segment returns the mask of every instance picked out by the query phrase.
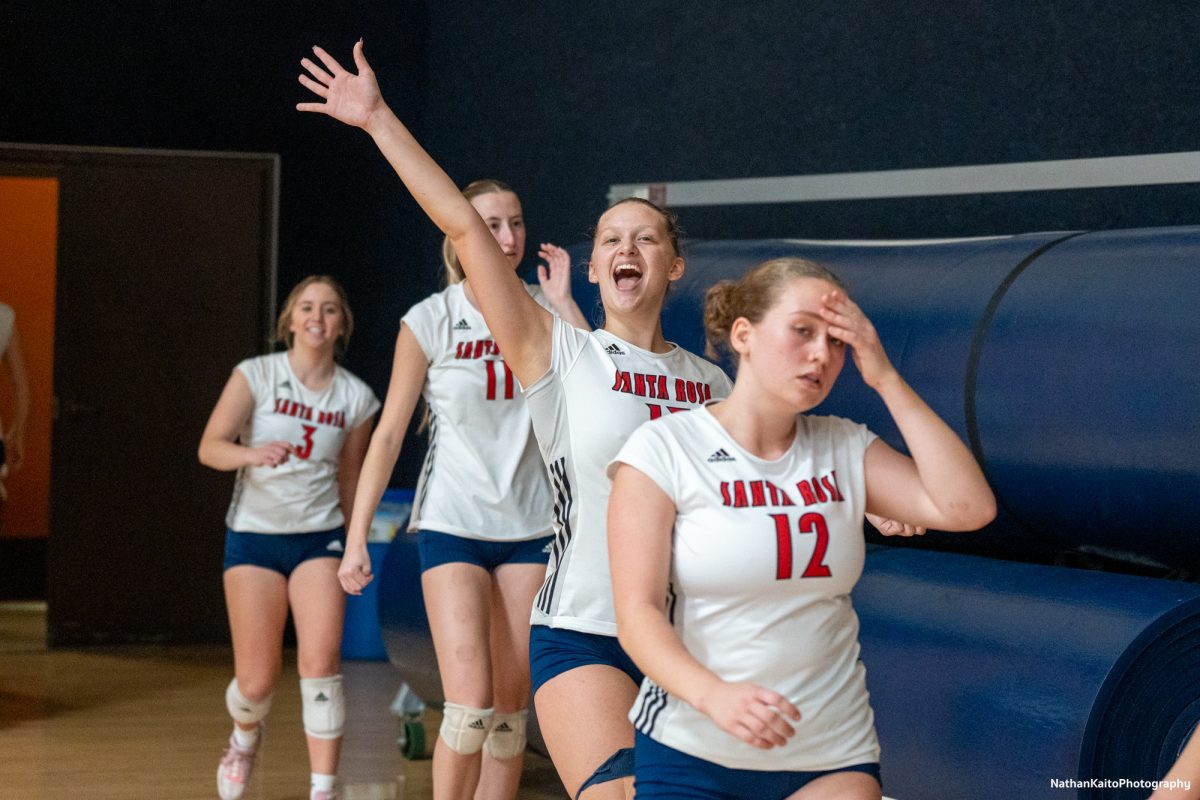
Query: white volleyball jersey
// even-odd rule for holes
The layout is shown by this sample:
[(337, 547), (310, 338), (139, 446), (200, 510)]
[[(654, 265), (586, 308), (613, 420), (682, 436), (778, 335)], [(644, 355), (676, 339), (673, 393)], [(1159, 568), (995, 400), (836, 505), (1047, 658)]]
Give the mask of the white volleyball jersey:
[(605, 468), (632, 432), (645, 421), (697, 407), (709, 399), (725, 397), (732, 387), (726, 374), (715, 365), (673, 344), (668, 353), (657, 354), (634, 346), (606, 331), (583, 332), (555, 319), (552, 331), (553, 341), (550, 371), (524, 392), (544, 459), (548, 466), (554, 497), (554, 541), (545, 581), (534, 602), (532, 623), (615, 637), (616, 631), (607, 549), (606, 516), (611, 486)]
[(857, 618), (849, 594), (862, 573), (866, 549), (862, 529), (865, 505), (864, 452), (875, 437), (863, 426), (838, 417), (798, 415), (795, 443), (781, 459), (765, 461), (741, 449), (707, 409), (642, 426), (622, 448), (609, 471), (625, 462), (649, 476), (676, 505), (667, 615), (690, 654), (721, 678), (731, 682), (749, 681), (777, 691), (795, 704), (803, 715), (787, 745), (759, 751), (720, 729), (711, 719), (646, 678), (629, 718), (640, 732), (674, 749), (734, 769), (816, 771), (878, 761), (880, 755), (859, 651)]
[(286, 462), (278, 466), (252, 466), (240, 468), (225, 524), (234, 531), (262, 533), (301, 533), (333, 529), (345, 521), (339, 502), (338, 479), (339, 458), (347, 433), (370, 419), (381, 406), (369, 385), (338, 365), (329, 386), (316, 392), (305, 387), (292, 371), (286, 351), (244, 360), (236, 366), (248, 380), (255, 404), (254, 411), (239, 436), (240, 443), (253, 449), (273, 441), (287, 441), (295, 446)]
[[(548, 535), (552, 513), (550, 489), (518, 382), (505, 362), (479, 310), (466, 297), (464, 284), (459, 282), (417, 304), (401, 320), (414, 334), (429, 363), (423, 396), (430, 410), (429, 444), (416, 489), (409, 530), (427, 529), (476, 539), (518, 541)], [(531, 296), (550, 311), (540, 288), (525, 285)]]

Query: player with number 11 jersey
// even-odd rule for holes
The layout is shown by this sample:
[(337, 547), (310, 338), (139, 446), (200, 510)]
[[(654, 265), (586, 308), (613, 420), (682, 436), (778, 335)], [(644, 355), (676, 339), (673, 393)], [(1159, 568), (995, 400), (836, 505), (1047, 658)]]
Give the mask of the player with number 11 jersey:
[[(465, 297), (465, 283), (456, 283), (413, 306), (402, 318), (428, 359), (427, 377), (422, 393), (429, 410), (429, 444), (415, 493), (409, 531), (432, 530), (464, 537), (497, 541), (518, 541), (547, 535), (552, 510), (550, 494), (519, 384), (505, 362), (479, 310)], [(526, 285), (528, 293), (547, 310), (554, 311), (540, 288)]]

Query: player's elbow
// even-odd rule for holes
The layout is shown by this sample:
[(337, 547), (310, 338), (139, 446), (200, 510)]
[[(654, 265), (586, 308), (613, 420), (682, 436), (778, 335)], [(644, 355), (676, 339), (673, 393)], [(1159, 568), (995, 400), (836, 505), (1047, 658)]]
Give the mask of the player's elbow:
[(964, 532), (975, 531), (983, 528), (989, 524), (995, 519), (997, 512), (997, 505), (994, 495), (989, 489), (977, 497), (960, 503), (951, 508), (948, 523), (942, 530)]

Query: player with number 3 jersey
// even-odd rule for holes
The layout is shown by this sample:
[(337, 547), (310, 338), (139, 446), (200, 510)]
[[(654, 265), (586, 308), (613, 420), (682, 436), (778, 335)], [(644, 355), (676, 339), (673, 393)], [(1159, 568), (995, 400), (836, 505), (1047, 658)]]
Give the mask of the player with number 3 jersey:
[(343, 288), (330, 276), (311, 276), (290, 292), (277, 324), (276, 337), (288, 350), (245, 360), (232, 373), (208, 421), (199, 446), (200, 462), (217, 470), (237, 470), (236, 488), (227, 515), (224, 585), (234, 651), (235, 677), (226, 690), (226, 702), (235, 727), (217, 772), (218, 795), (224, 800), (242, 798), (260, 748), (262, 729), (281, 669), (284, 630), (290, 608), (296, 633), (303, 718), (311, 767), (310, 800), (337, 800), (336, 776), (346, 712), (339, 661), (345, 602), (336, 574), (344, 548), (346, 519), (379, 402), (369, 387), (335, 361), (353, 332), (353, 319)]

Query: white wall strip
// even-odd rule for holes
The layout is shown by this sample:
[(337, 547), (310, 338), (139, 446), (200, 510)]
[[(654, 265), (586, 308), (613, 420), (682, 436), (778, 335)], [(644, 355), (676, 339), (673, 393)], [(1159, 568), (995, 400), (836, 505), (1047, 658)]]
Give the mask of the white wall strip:
[(609, 202), (632, 196), (647, 198), (673, 207), (806, 202), (1057, 190), (1188, 183), (1200, 183), (1200, 151), (1161, 154), (884, 171), (735, 179), (610, 185)]

